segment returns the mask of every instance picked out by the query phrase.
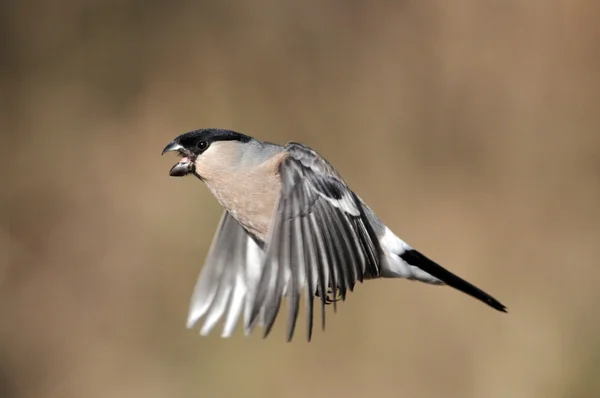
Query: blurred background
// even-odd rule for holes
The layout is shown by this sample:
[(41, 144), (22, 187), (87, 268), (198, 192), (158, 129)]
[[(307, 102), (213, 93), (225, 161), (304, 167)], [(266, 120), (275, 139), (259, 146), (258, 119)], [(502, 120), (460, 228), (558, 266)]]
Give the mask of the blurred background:
[[(0, 2), (0, 154), (2, 159), (0, 209), (0, 397), (338, 397), (600, 397), (600, 316), (598, 310), (600, 271), (600, 6), (594, 0), (508, 1), (242, 1), (204, 2), (65, 0), (60, 2), (8, 0)], [(220, 329), (206, 339), (185, 328), (188, 301), (222, 210), (204, 186), (192, 178), (174, 179), (167, 174), (177, 157), (160, 156), (161, 149), (179, 133), (202, 127), (225, 127), (278, 143), (298, 141), (311, 145), (336, 165), (350, 184), (400, 237), (442, 264), (487, 291), (508, 305), (509, 315), (501, 314), (453, 290), (398, 279), (361, 284), (334, 313), (329, 307), (327, 332), (317, 331), (307, 345), (303, 318), (293, 343), (285, 343), (283, 315), (267, 341), (257, 334), (245, 339), (239, 329), (229, 341), (219, 338)]]

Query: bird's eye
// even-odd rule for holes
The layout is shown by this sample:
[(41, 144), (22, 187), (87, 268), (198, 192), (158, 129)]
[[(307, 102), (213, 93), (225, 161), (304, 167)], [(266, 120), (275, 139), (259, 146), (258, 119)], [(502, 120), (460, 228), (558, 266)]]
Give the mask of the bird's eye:
[(206, 141), (199, 141), (196, 145), (198, 149), (203, 150), (205, 150), (208, 146), (208, 142)]

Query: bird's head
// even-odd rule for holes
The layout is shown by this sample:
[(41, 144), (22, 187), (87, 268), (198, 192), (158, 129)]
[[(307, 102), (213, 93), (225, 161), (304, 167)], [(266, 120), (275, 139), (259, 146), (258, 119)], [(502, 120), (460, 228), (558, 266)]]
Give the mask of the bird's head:
[(198, 175), (197, 168), (201, 174), (202, 168), (224, 166), (223, 162), (228, 160), (230, 154), (236, 151), (240, 145), (250, 141), (251, 137), (245, 135), (234, 131), (221, 129), (208, 128), (191, 131), (183, 134), (177, 137), (164, 148), (162, 152), (163, 156), (166, 152), (176, 152), (181, 158), (178, 163), (173, 166), (170, 171), (170, 176), (181, 177), (191, 173)]

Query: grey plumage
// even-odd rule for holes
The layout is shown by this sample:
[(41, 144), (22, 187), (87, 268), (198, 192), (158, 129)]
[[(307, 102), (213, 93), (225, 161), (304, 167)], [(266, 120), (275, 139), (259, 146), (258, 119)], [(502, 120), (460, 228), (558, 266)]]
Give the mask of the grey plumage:
[[(300, 144), (293, 143), (284, 147), (288, 155), (280, 165), (282, 190), (266, 254), (266, 259), (250, 319), (250, 326), (262, 308), (266, 311), (265, 338), (269, 332), (279, 309), (281, 298), (286, 289), (290, 300), (291, 314), (290, 324), (295, 323), (299, 298), (304, 280), (302, 274), (306, 274), (308, 297), (318, 293), (323, 308), (327, 294), (327, 289), (338, 290), (345, 296), (345, 291), (352, 290), (356, 281), (362, 281), (365, 276), (378, 277), (381, 251), (376, 237), (362, 211), (360, 202), (330, 165), (308, 148)], [(309, 320), (313, 318), (313, 306), (310, 299), (307, 303)], [(288, 329), (288, 339), (292, 339), (293, 329), (290, 325)]]
[(264, 327), (264, 338), (268, 335), (279, 312), (282, 299), (286, 296), (289, 302), (287, 339), (291, 341), (296, 326), (300, 300), (303, 292), (306, 300), (308, 341), (312, 337), (315, 296), (319, 298), (322, 313), (321, 324), (325, 326), (325, 306), (329, 292), (344, 300), (348, 291), (352, 291), (356, 282), (381, 277), (402, 277), (435, 284), (447, 283), (501, 311), (506, 308), (490, 296), (423, 256), (391, 232), (347, 185), (334, 167), (315, 151), (301, 144), (290, 143), (284, 147), (258, 141), (247, 136), (226, 130), (206, 129), (183, 134), (168, 145), (165, 151), (175, 150), (184, 156), (171, 175), (193, 174), (204, 181), (225, 209), (192, 297), (188, 322), (190, 328), (204, 316), (201, 333), (207, 335), (221, 318), (225, 319), (223, 337), (231, 335), (242, 311), (246, 335), (251, 333), (257, 324)]

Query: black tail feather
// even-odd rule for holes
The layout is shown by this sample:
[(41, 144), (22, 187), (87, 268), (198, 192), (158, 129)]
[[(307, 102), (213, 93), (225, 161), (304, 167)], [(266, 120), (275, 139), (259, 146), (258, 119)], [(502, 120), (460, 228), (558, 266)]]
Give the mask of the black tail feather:
[(448, 285), (485, 303), (498, 311), (507, 312), (506, 307), (497, 300), (485, 292), (459, 277), (442, 267), (419, 252), (415, 250), (407, 250), (399, 256), (407, 263), (417, 267), (438, 279)]

